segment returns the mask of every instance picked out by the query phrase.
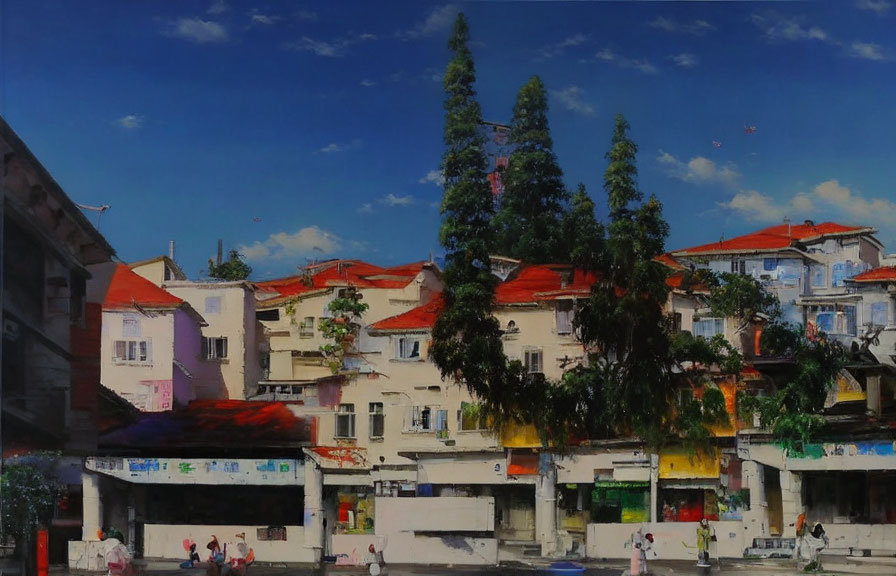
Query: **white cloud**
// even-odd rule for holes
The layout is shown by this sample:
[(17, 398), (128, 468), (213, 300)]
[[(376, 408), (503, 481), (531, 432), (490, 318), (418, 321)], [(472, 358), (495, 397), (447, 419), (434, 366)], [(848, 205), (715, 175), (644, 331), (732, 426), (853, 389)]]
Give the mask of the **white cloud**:
[(880, 45), (872, 43), (853, 42), (850, 47), (849, 53), (852, 57), (876, 61), (881, 61), (889, 59), (884, 54)]
[(610, 49), (606, 48), (597, 53), (594, 57), (599, 60), (612, 63), (622, 68), (634, 68), (644, 73), (651, 74), (656, 73), (657, 69), (654, 65), (647, 61), (628, 58), (617, 54)]
[(677, 66), (685, 68), (693, 68), (698, 64), (698, 60), (696, 56), (692, 54), (688, 53), (680, 53), (680, 54), (668, 56)]
[(885, 0), (857, 0), (856, 5), (859, 9), (876, 12), (880, 17), (884, 15), (892, 8), (893, 4)]
[(197, 18), (181, 18), (174, 23), (169, 34), (174, 36), (200, 44), (226, 42), (229, 37), (227, 29), (222, 25), (213, 21), (207, 21)]
[(373, 208), (371, 203), (363, 203), (357, 210), (358, 213), (365, 214), (371, 213), (373, 212)]
[(265, 26), (269, 26), (274, 24), (280, 20), (280, 16), (265, 15), (253, 10), (250, 14), (250, 26), (257, 25)]
[(379, 202), (385, 204), (389, 206), (406, 206), (414, 203), (414, 199), (411, 195), (401, 196), (397, 196), (389, 192), (385, 197), (379, 199)]
[(207, 10), (208, 14), (218, 15), (229, 11), (229, 6), (225, 0), (215, 0)]
[(341, 57), (345, 56), (349, 48), (362, 42), (376, 40), (376, 36), (368, 33), (363, 33), (356, 36), (339, 38), (332, 41), (320, 41), (307, 37), (302, 37), (299, 41), (287, 43), (285, 47), (292, 50), (310, 52), (319, 56), (328, 57)]
[(741, 176), (733, 165), (720, 166), (711, 160), (702, 156), (693, 157), (688, 162), (684, 162), (667, 152), (660, 150), (656, 161), (666, 167), (667, 175), (683, 181), (698, 184), (720, 184), (731, 187), (736, 185)]
[(578, 113), (582, 115), (591, 117), (596, 116), (596, 112), (594, 108), (583, 99), (583, 92), (579, 86), (573, 85), (560, 90), (551, 90), (550, 94), (560, 102), (567, 110)]
[(360, 139), (355, 139), (348, 143), (331, 143), (319, 149), (318, 152), (323, 153), (340, 153), (355, 149), (360, 147), (362, 143)]
[(418, 23), (409, 30), (405, 32), (404, 36), (411, 38), (425, 37), (434, 35), (451, 28), (459, 11), (458, 5), (448, 4), (447, 5), (435, 8), (429, 13), (424, 21)]
[(696, 35), (701, 35), (709, 31), (713, 31), (717, 28), (707, 21), (700, 19), (689, 22), (678, 22), (673, 19), (660, 16), (647, 25), (674, 33), (680, 33)]
[(374, 81), (369, 79), (364, 79), (360, 81), (360, 85), (366, 87), (372, 87), (378, 84)]
[(735, 211), (748, 220), (764, 222), (776, 222), (781, 221), (788, 213), (787, 209), (770, 196), (764, 195), (754, 190), (751, 190), (737, 193), (730, 201), (718, 203), (718, 206)]
[(119, 126), (125, 129), (130, 130), (141, 128), (143, 124), (143, 117), (135, 114), (129, 114), (131, 115), (126, 115), (117, 119), (116, 122)]
[(800, 19), (787, 19), (774, 14), (762, 15), (754, 12), (751, 16), (751, 21), (763, 32), (769, 41), (788, 41), (815, 40), (829, 42), (834, 42), (827, 32), (817, 26), (804, 26)]
[(280, 232), (270, 235), (266, 241), (257, 241), (249, 245), (238, 246), (238, 250), (248, 263), (262, 262), (270, 260), (293, 260), (298, 261), (302, 258), (316, 253), (327, 255), (333, 254), (342, 247), (342, 241), (339, 237), (316, 226), (309, 226), (292, 233)]
[(561, 54), (565, 51), (566, 48), (578, 46), (583, 44), (588, 40), (588, 36), (580, 33), (566, 38), (558, 43), (542, 47), (539, 51), (539, 59), (543, 60), (552, 58)]
[(896, 219), (896, 203), (884, 198), (867, 199), (859, 194), (853, 193), (851, 189), (842, 185), (836, 180), (828, 180), (815, 186), (813, 193), (815, 197), (825, 202), (837, 211), (850, 216), (856, 219), (878, 223), (886, 223), (890, 226)]
[(886, 198), (867, 198), (840, 184), (838, 180), (832, 179), (816, 184), (810, 192), (799, 192), (788, 198), (776, 199), (753, 190), (738, 192), (730, 201), (718, 203), (720, 207), (733, 210), (749, 220), (768, 222), (780, 222), (787, 215), (816, 216), (822, 217), (826, 214), (836, 220), (878, 227), (882, 229), (891, 229), (896, 218), (896, 203)]
[(431, 183), (441, 187), (444, 185), (444, 179), (443, 174), (441, 170), (430, 170), (426, 175), (418, 180), (418, 183), (424, 184)]

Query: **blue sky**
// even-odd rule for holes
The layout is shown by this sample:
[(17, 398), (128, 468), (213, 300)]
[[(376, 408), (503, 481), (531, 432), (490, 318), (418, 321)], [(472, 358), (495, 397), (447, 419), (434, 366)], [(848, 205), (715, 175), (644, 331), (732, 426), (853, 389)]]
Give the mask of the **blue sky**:
[(671, 230), (666, 249), (681, 248), (741, 234), (791, 218), (875, 226), (888, 249), (896, 252), (896, 105), (896, 3), (889, 0), (844, 2), (478, 2), (449, 4), (429, 2), (92, 1), (3, 0), (0, 4), (0, 112), (77, 204), (110, 206), (99, 227), (125, 262), (167, 254), (169, 240), (175, 240), (178, 264), (195, 280), (216, 251), (217, 240), (245, 254), (258, 280), (288, 275), (312, 258), (352, 257), (387, 266), (441, 255), (437, 237), (441, 188), (435, 179), (443, 149), (442, 72), (450, 56), (446, 46), (455, 13), (463, 10), (470, 22), (480, 104), (486, 121), (509, 122), (518, 87), (537, 74), (549, 90), (549, 118), (556, 152), (570, 190), (582, 181), (598, 206), (598, 218), (606, 216), (602, 179), (615, 113), (625, 114), (637, 145), (640, 189), (661, 199)]

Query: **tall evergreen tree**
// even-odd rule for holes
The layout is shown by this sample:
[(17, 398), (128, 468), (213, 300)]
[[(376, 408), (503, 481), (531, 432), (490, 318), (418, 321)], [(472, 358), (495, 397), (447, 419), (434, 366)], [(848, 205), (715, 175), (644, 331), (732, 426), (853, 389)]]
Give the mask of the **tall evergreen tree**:
[(577, 375), (572, 382), (588, 400), (589, 409), (585, 423), (591, 435), (637, 433), (650, 442), (659, 442), (662, 424), (668, 413), (671, 391), (671, 360), (669, 334), (663, 308), (667, 298), (666, 269), (653, 259), (662, 253), (669, 227), (662, 217), (662, 205), (653, 195), (646, 203), (636, 184), (637, 169), (635, 163), (637, 146), (628, 136), (629, 125), (622, 115), (617, 115), (604, 180), (610, 212), (604, 269), (600, 280), (592, 289), (590, 297), (578, 311), (576, 320), (583, 342), (592, 352), (593, 363), (589, 372)]
[(449, 47), (453, 54), (444, 75), (445, 109), (444, 141), (446, 146), (442, 166), (445, 183), (441, 211), (440, 241), (446, 251), (443, 295), (446, 306), (433, 327), (433, 344), (430, 352), (442, 375), (465, 383), (469, 390), (482, 399), (487, 408), (502, 404), (500, 391), (505, 377), (506, 359), (503, 352), (498, 322), (491, 314), (497, 278), (491, 273), (490, 256), (493, 246), (491, 223), (494, 212), (492, 196), (486, 173), (487, 165), (483, 137), (480, 131), (481, 109), (475, 98), (475, 70), (472, 54), (468, 47), (469, 29), (463, 13), (457, 17)]
[(595, 271), (602, 268), (601, 260), (604, 252), (604, 229), (601, 223), (595, 218), (595, 205), (592, 199), (587, 194), (584, 184), (580, 183), (576, 192), (572, 197), (570, 209), (565, 215), (562, 221), (562, 231), (563, 245), (568, 255), (569, 262), (578, 268)]
[(547, 117), (548, 105), (545, 87), (538, 76), (533, 76), (519, 91), (513, 113), (509, 141), (514, 148), (510, 156), (508, 167), (503, 176), (504, 192), (500, 199), (500, 209), (494, 221), (497, 237), (496, 248), (501, 254), (529, 262), (542, 263), (567, 259), (562, 240), (561, 223), (569, 198), (562, 180), (562, 173), (554, 153)]

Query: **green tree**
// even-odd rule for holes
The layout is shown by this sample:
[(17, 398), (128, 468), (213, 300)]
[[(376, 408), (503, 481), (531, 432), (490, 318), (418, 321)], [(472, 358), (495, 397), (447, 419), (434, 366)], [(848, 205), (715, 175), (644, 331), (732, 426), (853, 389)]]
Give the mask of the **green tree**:
[(500, 208), (494, 220), (497, 238), (495, 245), (498, 253), (532, 263), (559, 262), (568, 258), (562, 239), (561, 223), (569, 200), (569, 195), (562, 181), (562, 173), (554, 151), (547, 118), (548, 105), (545, 87), (538, 76), (534, 76), (519, 90), (511, 121), (509, 142), (514, 148), (503, 176), (504, 192), (500, 199)]
[(208, 275), (212, 278), (230, 281), (234, 281), (247, 279), (252, 272), (252, 268), (245, 263), (237, 250), (230, 250), (228, 260), (216, 265), (213, 260), (209, 259), (208, 265), (209, 269)]
[(497, 279), (491, 272), (490, 256), (493, 246), (491, 223), (494, 212), (492, 197), (486, 173), (487, 163), (483, 138), (480, 131), (481, 109), (475, 97), (475, 68), (472, 54), (468, 46), (469, 30), (466, 19), (462, 13), (457, 16), (449, 46), (453, 56), (447, 66), (444, 77), (445, 101), (444, 141), (446, 148), (441, 165), (445, 182), (441, 209), (442, 221), (439, 232), (440, 241), (445, 250), (444, 290), (445, 308), (434, 325), (431, 355), (443, 376), (466, 384), (469, 390), (482, 399), (486, 410), (502, 403), (499, 391), (504, 384), (506, 363), (501, 343), (498, 323), (491, 313)]
[(34, 464), (17, 464), (5, 465), (0, 480), (0, 499), (2, 499), (2, 525), (4, 534), (15, 538), (15, 555), (20, 558), (29, 555), (33, 534), (41, 525), (48, 526), (53, 514), (57, 495), (61, 487), (53, 474), (49, 471), (55, 460), (48, 459)]
[(639, 434), (650, 442), (659, 441), (670, 404), (672, 366), (668, 324), (663, 312), (669, 289), (666, 283), (666, 269), (654, 259), (662, 253), (669, 227), (662, 217), (662, 205), (653, 195), (646, 203), (636, 184), (637, 170), (635, 164), (637, 146), (628, 136), (629, 125), (622, 115), (617, 115), (604, 180), (610, 214), (603, 274), (592, 290), (589, 298), (577, 313), (576, 321), (583, 342), (591, 352), (593, 368), (581, 384), (591, 404), (585, 423), (589, 433)]
[(348, 289), (345, 294), (332, 300), (327, 307), (332, 317), (320, 319), (319, 326), (322, 336), (333, 342), (319, 346), (320, 350), (324, 356), (332, 372), (336, 375), (342, 367), (344, 354), (352, 350), (360, 329), (360, 318), (369, 308), (369, 304), (361, 302), (362, 294), (353, 289)]
[(604, 253), (604, 229), (601, 223), (595, 218), (595, 204), (586, 192), (584, 184), (579, 183), (576, 193), (572, 197), (570, 209), (565, 215), (562, 221), (562, 232), (563, 242), (569, 262), (578, 268), (594, 271), (602, 269), (601, 259)]
[(783, 357), (772, 377), (775, 385), (774, 394), (767, 396), (754, 396), (742, 390), (738, 394), (738, 411), (744, 419), (750, 419), (754, 413), (758, 413), (760, 425), (771, 432), (789, 450), (802, 451), (806, 443), (816, 439), (826, 430), (826, 421), (823, 415), (824, 402), (829, 391), (834, 384), (837, 374), (845, 364), (846, 354), (842, 346), (822, 333), (812, 339), (808, 338), (801, 326), (796, 326), (785, 323), (773, 323), (764, 327), (761, 339), (761, 347), (767, 354)]
[(789, 449), (801, 450), (806, 443), (820, 435), (825, 430), (825, 420), (822, 413), (826, 396), (845, 361), (845, 352), (839, 344), (822, 334), (810, 340), (802, 328), (781, 321), (781, 309), (779, 299), (751, 276), (732, 273), (716, 274), (702, 269), (695, 274), (701, 283), (710, 289), (708, 303), (714, 316), (733, 318), (739, 322), (738, 331), (749, 335), (743, 329), (752, 322), (762, 322), (760, 345), (763, 355), (781, 359), (770, 374), (775, 386), (774, 394), (758, 398), (742, 390), (737, 394), (738, 411), (744, 419), (752, 419), (754, 412), (759, 414), (760, 425), (772, 431), (773, 435)]

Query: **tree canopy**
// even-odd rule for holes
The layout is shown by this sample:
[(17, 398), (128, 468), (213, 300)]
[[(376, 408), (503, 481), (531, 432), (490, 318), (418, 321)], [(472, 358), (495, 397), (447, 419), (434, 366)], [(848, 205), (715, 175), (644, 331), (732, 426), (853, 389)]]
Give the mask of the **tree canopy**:
[(569, 257), (563, 243), (561, 223), (569, 200), (562, 178), (562, 173), (553, 150), (547, 115), (548, 109), (547, 92), (539, 76), (533, 76), (519, 91), (514, 109), (510, 130), (509, 142), (513, 147), (507, 168), (503, 174), (504, 191), (499, 200), (500, 208), (494, 219), (496, 234), (495, 248), (500, 254), (531, 263), (540, 263), (564, 261)]
[(501, 343), (498, 323), (491, 313), (497, 280), (491, 272), (491, 260), (494, 238), (491, 226), (494, 209), (490, 186), (486, 175), (487, 161), (481, 130), (481, 109), (475, 97), (475, 68), (472, 54), (468, 46), (469, 30), (465, 16), (461, 13), (457, 16), (449, 46), (453, 55), (447, 66), (444, 77), (445, 101), (444, 143), (446, 147), (441, 166), (444, 178), (444, 191), (441, 209), (442, 220), (439, 232), (440, 242), (446, 250), (443, 293), (445, 308), (435, 323), (430, 354), (444, 377), (465, 383), (470, 391), (484, 400), (487, 406), (506, 405), (500, 392), (504, 384), (506, 361)]
[(217, 264), (213, 260), (209, 259), (208, 265), (209, 269), (208, 273), (210, 277), (222, 280), (233, 281), (244, 280), (248, 278), (253, 269), (244, 262), (241, 254), (236, 250), (231, 250), (227, 261)]

